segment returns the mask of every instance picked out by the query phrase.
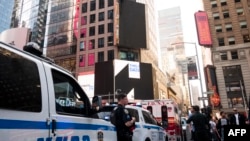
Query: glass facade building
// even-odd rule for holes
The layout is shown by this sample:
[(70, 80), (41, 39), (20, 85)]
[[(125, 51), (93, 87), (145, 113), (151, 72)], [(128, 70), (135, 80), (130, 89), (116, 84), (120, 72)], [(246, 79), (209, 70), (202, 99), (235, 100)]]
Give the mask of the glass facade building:
[(38, 43), (41, 46), (45, 45), (44, 44), (45, 26), (46, 24), (47, 14), (48, 0), (16, 0), (13, 8), (12, 21), (11, 26), (14, 27), (23, 27), (30, 28), (31, 32), (30, 41)]
[(5, 30), (10, 28), (11, 22), (11, 18), (14, 4), (14, 0), (1, 0), (0, 3), (0, 10), (1, 8), (0, 17), (1, 17), (0, 20), (0, 33)]
[(46, 49), (47, 56), (53, 58), (57, 64), (67, 69), (72, 72), (75, 72), (76, 64), (76, 47), (77, 49), (76, 41), (78, 34), (78, 32), (79, 0), (49, 0), (48, 5), (48, 7), (46, 25), (45, 39), (44, 46)]

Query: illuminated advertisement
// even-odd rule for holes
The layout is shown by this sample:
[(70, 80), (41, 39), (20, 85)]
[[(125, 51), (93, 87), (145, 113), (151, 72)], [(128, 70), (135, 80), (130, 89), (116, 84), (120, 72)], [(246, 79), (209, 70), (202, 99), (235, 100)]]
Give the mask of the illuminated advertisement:
[(195, 57), (188, 57), (188, 65), (187, 63), (188, 71), (188, 78), (189, 80), (198, 79), (198, 75), (197, 70), (196, 60)]
[(199, 44), (203, 46), (210, 46), (212, 45), (212, 41), (209, 27), (208, 18), (206, 12), (202, 12), (200, 11), (195, 13), (195, 19), (197, 31), (198, 36)]

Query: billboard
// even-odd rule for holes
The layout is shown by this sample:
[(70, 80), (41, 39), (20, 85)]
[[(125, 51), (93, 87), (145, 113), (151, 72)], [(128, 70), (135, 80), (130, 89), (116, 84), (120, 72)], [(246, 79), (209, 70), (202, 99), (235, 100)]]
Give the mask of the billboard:
[(210, 30), (209, 26), (208, 19), (206, 12), (200, 11), (195, 13), (195, 19), (197, 32), (199, 43), (200, 45), (205, 46), (211, 46), (212, 44), (212, 42)]
[(119, 30), (119, 40), (118, 47), (134, 48), (138, 49), (139, 48), (147, 48), (146, 29), (146, 22), (145, 5), (141, 3), (137, 3), (136, 1), (124, 0), (122, 1), (120, 1)]
[(88, 72), (83, 72), (79, 74), (77, 79), (79, 83), (84, 90), (90, 99), (91, 98), (95, 95), (94, 94), (94, 71), (90, 71)]
[(221, 106), (219, 93), (217, 80), (216, 73), (216, 68), (214, 66), (210, 65), (209, 65), (205, 67), (206, 85), (207, 84), (208, 91), (212, 91), (214, 92), (213, 95), (210, 96), (210, 102), (209, 104), (213, 106), (215, 108), (220, 108), (220, 106)]
[(191, 57), (189, 57), (187, 58), (188, 62), (187, 64), (188, 72), (188, 79), (191, 80), (198, 79), (198, 73), (197, 69), (196, 60), (195, 56)]
[(96, 63), (95, 66), (95, 95), (105, 95), (112, 94), (113, 96), (114, 91), (118, 90), (122, 93), (126, 93), (132, 100), (132, 98), (137, 99), (154, 99), (153, 88), (152, 64), (131, 61), (119, 60), (113, 60), (115, 61), (100, 62)]

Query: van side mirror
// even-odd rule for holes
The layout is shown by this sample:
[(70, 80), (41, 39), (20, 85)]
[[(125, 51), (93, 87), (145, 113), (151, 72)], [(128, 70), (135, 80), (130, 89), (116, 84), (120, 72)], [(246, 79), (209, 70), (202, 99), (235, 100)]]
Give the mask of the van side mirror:
[(92, 109), (94, 109), (98, 111), (98, 110), (102, 108), (102, 97), (100, 96), (94, 96), (92, 100)]

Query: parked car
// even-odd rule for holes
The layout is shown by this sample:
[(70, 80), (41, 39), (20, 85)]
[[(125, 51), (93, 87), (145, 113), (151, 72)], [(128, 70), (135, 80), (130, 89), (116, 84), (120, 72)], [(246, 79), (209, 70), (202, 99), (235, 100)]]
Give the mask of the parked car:
[[(134, 132), (133, 137), (133, 141), (165, 141), (166, 139), (166, 133), (164, 129), (161, 126), (157, 125), (157, 121), (154, 119), (152, 114), (147, 110), (140, 107), (128, 105), (126, 105), (126, 108), (132, 116), (136, 118), (136, 127), (133, 132)], [(107, 105), (109, 106), (104, 106), (98, 113), (98, 117), (104, 120), (109, 121), (110, 121), (110, 117), (112, 110), (117, 106), (115, 105)]]

